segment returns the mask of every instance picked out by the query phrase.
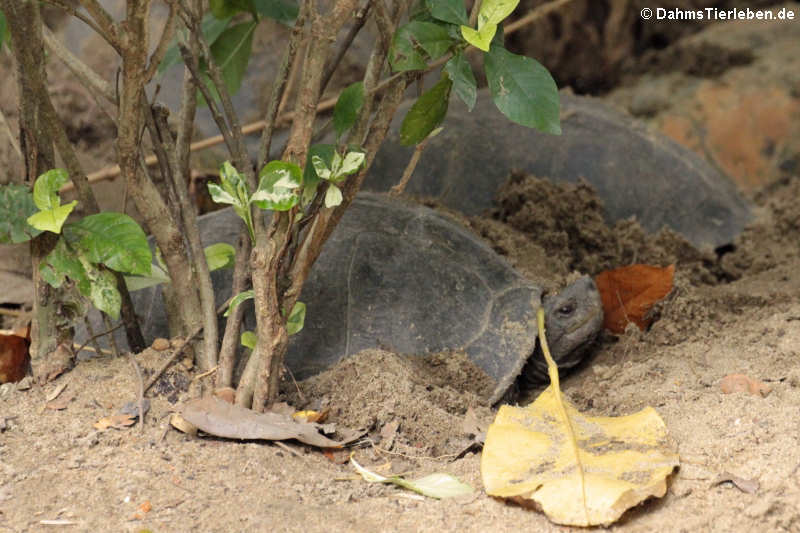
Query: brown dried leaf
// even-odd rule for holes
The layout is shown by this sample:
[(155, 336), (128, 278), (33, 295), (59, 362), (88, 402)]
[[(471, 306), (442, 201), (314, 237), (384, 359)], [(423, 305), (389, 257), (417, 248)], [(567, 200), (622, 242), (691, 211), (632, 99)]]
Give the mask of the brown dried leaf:
[(648, 265), (636, 264), (603, 272), (597, 275), (595, 279), (603, 303), (604, 315), (604, 327), (614, 333), (623, 333), (628, 323), (635, 323), (642, 331), (649, 325), (650, 320), (646, 315), (653, 305), (665, 297), (672, 290), (675, 264), (664, 268)]
[(756, 493), (760, 487), (760, 483), (755, 479), (747, 479), (736, 476), (728, 472), (724, 472), (717, 477), (711, 484), (712, 487), (723, 483), (730, 482), (740, 490), (745, 493), (752, 494)]
[(137, 421), (137, 417), (130, 415), (118, 414), (101, 418), (101, 419), (92, 426), (101, 431), (107, 430), (108, 428), (121, 429), (132, 425)]
[(724, 394), (728, 394), (740, 392), (746, 392), (752, 395), (760, 395), (765, 398), (771, 392), (772, 388), (767, 384), (743, 374), (731, 374), (724, 377), (720, 383), (720, 388)]
[(329, 448), (339, 448), (350, 441), (334, 441), (320, 434), (316, 424), (303, 423), (295, 421), (289, 416), (270, 412), (260, 413), (238, 406), (229, 404), (210, 395), (202, 398), (189, 401), (183, 406), (181, 414), (184, 419), (206, 433), (224, 438), (244, 440), (279, 440), (294, 439), (313, 446)]
[(27, 372), (29, 364), (29, 341), (23, 336), (12, 334), (8, 335), (4, 334), (0, 334), (0, 384), (11, 382), (17, 382), (23, 379)]
[(67, 383), (63, 383), (58, 386), (46, 396), (45, 401), (50, 402), (56, 399), (66, 388), (68, 384)]
[(66, 409), (68, 405), (75, 397), (74, 393), (72, 393), (60, 397), (60, 398), (50, 401), (45, 404), (45, 409), (56, 410), (61, 410)]

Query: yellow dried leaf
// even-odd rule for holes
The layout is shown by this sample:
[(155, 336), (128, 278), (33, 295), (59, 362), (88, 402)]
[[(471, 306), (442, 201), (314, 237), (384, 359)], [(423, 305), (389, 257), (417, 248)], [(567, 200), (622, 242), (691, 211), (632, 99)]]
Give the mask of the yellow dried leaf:
[[(621, 417), (591, 417), (583, 414), (561, 396), (554, 365), (550, 374), (554, 383), (526, 408), (502, 406), (487, 433), (481, 464), (483, 481), (487, 494), (535, 504), (555, 523), (577, 526), (607, 525), (613, 523), (629, 508), (652, 496), (662, 497), (666, 491), (666, 479), (680, 461), (670, 440), (664, 423), (654, 409), (648, 407), (637, 413)], [(543, 315), (540, 319), (540, 336), (544, 338)], [(544, 340), (543, 349), (548, 359), (549, 355)]]
[(124, 414), (117, 414), (108, 416), (102, 418), (92, 425), (93, 427), (101, 431), (111, 428), (120, 429), (133, 425), (136, 421), (137, 417), (132, 415)]
[(295, 412), (291, 415), (293, 419), (300, 422), (315, 423), (323, 423), (327, 417), (329, 413), (329, 408), (326, 408), (322, 411), (309, 410), (299, 411)]

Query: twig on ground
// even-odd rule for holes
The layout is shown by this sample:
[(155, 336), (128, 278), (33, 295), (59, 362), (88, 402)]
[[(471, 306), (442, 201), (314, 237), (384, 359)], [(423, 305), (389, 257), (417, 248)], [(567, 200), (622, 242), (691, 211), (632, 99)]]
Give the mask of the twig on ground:
[(204, 378), (217, 372), (219, 368), (219, 364), (215, 366), (209, 370), (198, 375), (193, 378), (193, 381), (197, 381)]

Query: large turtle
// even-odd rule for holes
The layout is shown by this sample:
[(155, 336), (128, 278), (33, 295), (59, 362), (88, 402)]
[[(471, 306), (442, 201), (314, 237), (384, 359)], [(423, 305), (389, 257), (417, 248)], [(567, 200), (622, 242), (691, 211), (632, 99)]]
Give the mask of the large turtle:
[[(695, 246), (716, 248), (731, 243), (750, 219), (749, 206), (729, 179), (697, 155), (657, 132), (647, 129), (646, 125), (605, 105), (599, 100), (562, 93), (560, 97), (562, 135), (554, 136), (512, 123), (496, 109), (487, 91), (481, 90), (472, 113), (459, 101), (452, 102), (440, 134), (430, 140), (406, 189), (408, 193), (436, 198), (441, 204), (469, 215), (479, 214), (491, 207), (499, 187), (504, 183), (512, 168), (556, 181), (577, 182), (582, 179), (592, 185), (603, 202), (607, 220), (611, 222), (635, 216), (646, 230), (653, 232), (667, 226), (682, 234)], [(395, 116), (391, 133), (379, 151), (364, 185), (367, 190), (386, 191), (399, 180), (414, 148), (400, 146), (398, 130), (407, 108), (407, 103)]]
[[(385, 347), (401, 353), (421, 354), (449, 349), (461, 349), (497, 383), (489, 399), (493, 403), (506, 392), (525, 367), (525, 381), (546, 380), (546, 366), (541, 354), (534, 354), (537, 344), (536, 312), (541, 305), (545, 306), (548, 338), (551, 351), (563, 370), (578, 364), (602, 326), (602, 308), (594, 280), (583, 276), (557, 294), (544, 295), (541, 287), (523, 277), (476, 236), (451, 219), (428, 207), (379, 194), (361, 193), (352, 204), (326, 244), (302, 292), (301, 299), (307, 306), (305, 328), (291, 339), (285, 363), (297, 378), (308, 377), (330, 366), (343, 357), (371, 347)], [(158, 289), (150, 289), (134, 293), (134, 304), (143, 321), (143, 333), (147, 339), (167, 335), (167, 322)], [(199, 224), (204, 245), (220, 242), (236, 243), (241, 224), (232, 210), (226, 209), (200, 217)], [(230, 296), (230, 271), (213, 273), (218, 305)]]

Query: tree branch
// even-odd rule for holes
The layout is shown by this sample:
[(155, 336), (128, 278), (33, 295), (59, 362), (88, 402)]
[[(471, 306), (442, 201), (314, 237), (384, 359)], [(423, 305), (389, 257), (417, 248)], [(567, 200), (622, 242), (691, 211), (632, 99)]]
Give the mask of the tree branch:
[(338, 67), (345, 54), (358, 34), (365, 24), (372, 5), (375, 0), (367, 0), (367, 3), (354, 14), (355, 22), (351, 27), (333, 59), (326, 67), (322, 75), (320, 91), (320, 95), (323, 93), (335, 71)]
[(264, 126), (259, 146), (259, 152), (257, 168), (261, 168), (266, 164), (269, 157), (270, 147), (276, 119), (289, 77), (297, 59), (297, 52), (302, 42), (304, 26), (310, 9), (311, 0), (303, 0), (296, 20), (281, 64), (275, 76), (264, 122)]
[[(106, 39), (113, 47), (119, 51), (123, 43), (120, 42), (120, 34), (118, 26), (111, 16), (102, 6), (98, 0), (80, 0), (82, 6), (91, 16), (99, 28), (98, 33)], [(136, 9), (139, 2), (136, 0), (128, 2), (128, 9), (129, 13)], [(140, 3), (148, 11), (150, 2), (149, 0)]]
[(53, 34), (45, 25), (44, 29), (44, 42), (50, 52), (60, 59), (88, 90), (98, 95), (112, 104), (117, 105), (117, 99), (112, 87), (107, 81), (102, 78), (87, 65), (69, 51)]
[(167, 120), (169, 110), (163, 106), (153, 106), (154, 121), (163, 147), (168, 155), (168, 160), (170, 168), (169, 177), (177, 198), (177, 206), (183, 218), (183, 223), (195, 269), (202, 312), (204, 332), (204, 350), (201, 367), (211, 368), (217, 364), (218, 337), (219, 338), (214, 295), (208, 264), (206, 260), (200, 237), (196, 208), (189, 198), (186, 182), (183, 178), (185, 173), (179, 165), (176, 147)]
[(169, 12), (156, 48), (150, 58), (150, 63), (144, 76), (144, 79), (146, 83), (152, 80), (156, 73), (159, 65), (163, 59), (173, 37), (177, 18), (177, 9), (176, 2), (181, 0), (166, 0), (169, 6)]
[(47, 3), (63, 10), (67, 13), (83, 22), (99, 35), (119, 53), (120, 49), (116, 42), (115, 38), (109, 33), (108, 33), (90, 17), (77, 10), (72, 6), (60, 0), (43, 0)]

